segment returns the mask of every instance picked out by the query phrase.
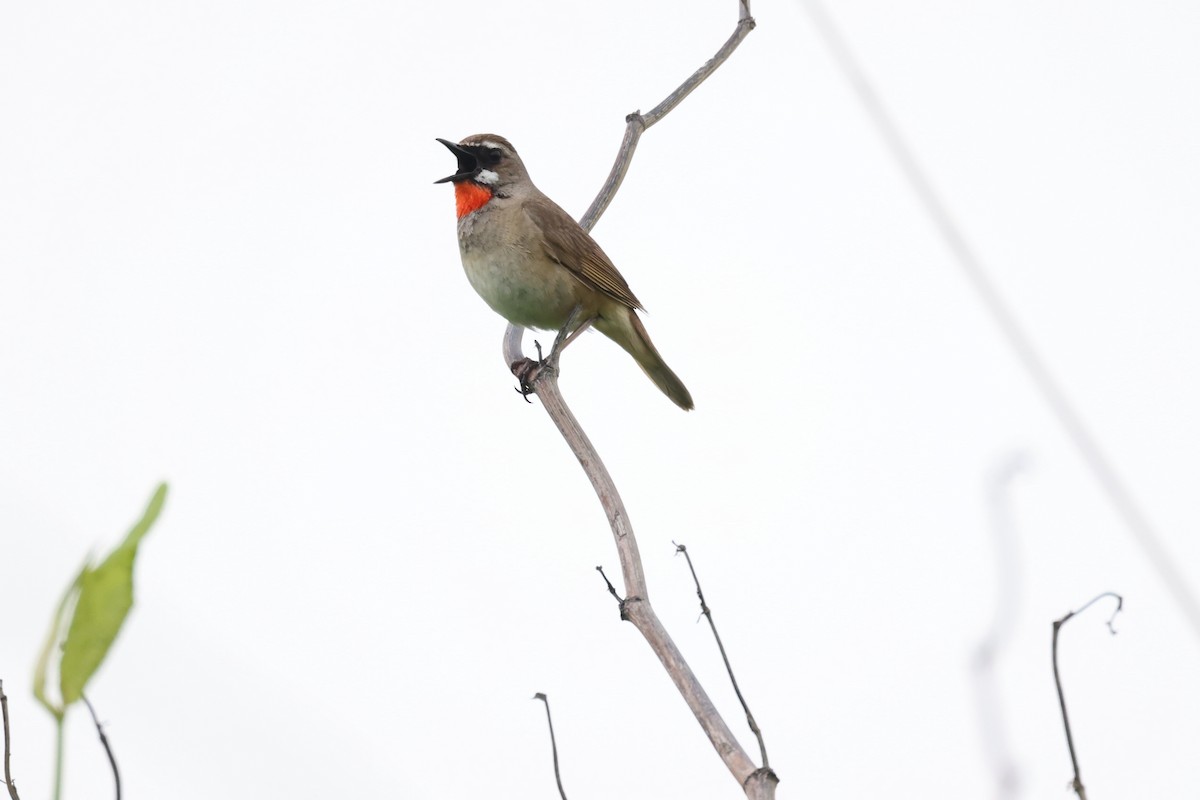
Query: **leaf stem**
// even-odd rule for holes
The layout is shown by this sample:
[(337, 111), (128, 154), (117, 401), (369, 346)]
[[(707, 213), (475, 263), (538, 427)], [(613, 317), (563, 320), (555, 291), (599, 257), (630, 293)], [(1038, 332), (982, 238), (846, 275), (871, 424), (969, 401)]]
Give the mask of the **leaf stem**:
[(61, 794), (63, 774), (64, 732), (64, 727), (65, 713), (55, 715), (56, 725), (56, 750), (54, 784), (53, 800), (61, 800)]

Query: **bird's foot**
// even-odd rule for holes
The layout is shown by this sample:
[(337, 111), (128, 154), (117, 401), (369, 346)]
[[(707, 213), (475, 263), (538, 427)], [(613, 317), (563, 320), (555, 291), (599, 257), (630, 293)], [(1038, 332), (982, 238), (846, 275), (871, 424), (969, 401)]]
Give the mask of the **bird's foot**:
[(536, 393), (535, 383), (544, 368), (554, 369), (552, 365), (544, 359), (540, 343), (535, 339), (534, 343), (539, 357), (536, 361), (526, 358), (513, 362), (510, 366), (511, 372), (519, 379), (519, 387), (514, 390), (523, 396), (528, 404), (528, 395)]
[(528, 395), (536, 392), (534, 382), (540, 369), (540, 364), (527, 357), (513, 362), (510, 366), (512, 373), (518, 378), (519, 386), (514, 390), (524, 397), (529, 404)]

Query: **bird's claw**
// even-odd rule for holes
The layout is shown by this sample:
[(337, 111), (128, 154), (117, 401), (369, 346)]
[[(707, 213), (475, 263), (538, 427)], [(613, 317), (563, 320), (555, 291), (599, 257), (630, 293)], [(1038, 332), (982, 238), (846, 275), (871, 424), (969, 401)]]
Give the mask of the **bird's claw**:
[(527, 403), (529, 394), (536, 394), (535, 384), (542, 371), (548, 369), (556, 372), (557, 354), (552, 350), (549, 359), (544, 357), (540, 342), (534, 339), (534, 344), (539, 358), (535, 361), (527, 357), (514, 362), (510, 366), (511, 371), (519, 381), (519, 387), (514, 390), (524, 397)]
[(517, 393), (523, 396), (527, 403), (531, 403), (527, 397), (531, 394), (537, 393), (534, 384), (544, 363), (541, 360), (539, 351), (539, 360), (535, 362), (531, 359), (525, 358), (514, 362), (509, 366), (512, 372), (519, 382), (519, 387), (514, 389)]

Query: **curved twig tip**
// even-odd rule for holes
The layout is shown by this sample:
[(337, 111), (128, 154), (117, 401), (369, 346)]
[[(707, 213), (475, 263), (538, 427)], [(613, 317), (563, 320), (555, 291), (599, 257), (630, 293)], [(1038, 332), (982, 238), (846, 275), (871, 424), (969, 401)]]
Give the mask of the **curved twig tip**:
[(1117, 605), (1112, 614), (1106, 623), (1109, 630), (1112, 635), (1116, 635), (1118, 633), (1113, 626), (1113, 623), (1117, 615), (1122, 611), (1123, 605), (1123, 596), (1116, 594), (1113, 595), (1117, 598)]
[(1123, 596), (1115, 592), (1110, 591), (1106, 591), (1093, 598), (1077, 610), (1071, 612), (1056, 622), (1056, 627), (1060, 626), (1072, 617), (1081, 613), (1097, 602), (1107, 597), (1111, 597), (1117, 599), (1117, 604), (1112, 614), (1106, 622), (1106, 625), (1112, 635), (1118, 634), (1113, 625), (1116, 617), (1123, 609)]

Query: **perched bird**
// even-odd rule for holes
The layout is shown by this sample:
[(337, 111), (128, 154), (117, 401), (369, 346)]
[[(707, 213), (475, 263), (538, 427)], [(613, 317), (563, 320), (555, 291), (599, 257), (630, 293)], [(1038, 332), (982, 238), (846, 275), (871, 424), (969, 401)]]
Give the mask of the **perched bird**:
[(661, 391), (685, 411), (694, 407), (689, 391), (659, 355), (636, 312), (642, 308), (622, 276), (591, 236), (567, 213), (535, 187), (514, 147), (504, 137), (479, 133), (455, 143), (438, 138), (459, 159), (456, 173), (434, 183), (452, 182), (455, 189), (458, 237), (463, 265), (470, 284), (495, 312), (517, 326), (562, 331), (567, 342), (590, 324), (626, 350)]

